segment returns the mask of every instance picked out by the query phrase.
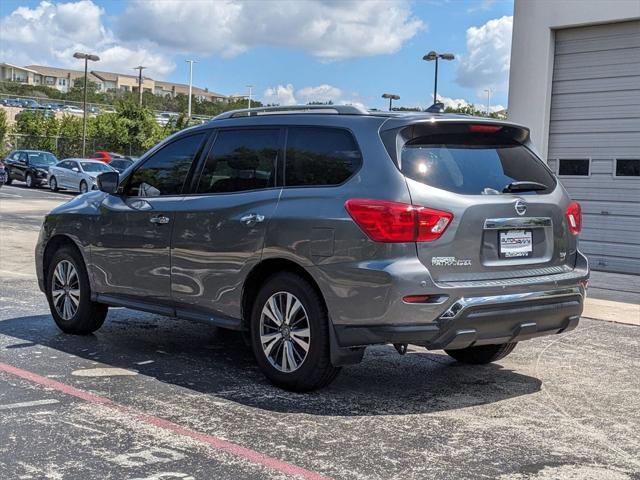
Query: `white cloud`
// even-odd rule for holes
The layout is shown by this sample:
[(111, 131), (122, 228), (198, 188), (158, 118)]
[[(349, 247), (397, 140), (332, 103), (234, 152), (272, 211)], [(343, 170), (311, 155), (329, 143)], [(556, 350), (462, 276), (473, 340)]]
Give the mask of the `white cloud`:
[(466, 33), (466, 42), (467, 52), (461, 58), (457, 72), (457, 81), (462, 87), (483, 88), (490, 87), (497, 91), (505, 91), (508, 85), (513, 17), (507, 16), (497, 19), (490, 20), (480, 27), (470, 27)]
[(275, 104), (285, 106), (294, 105), (298, 103), (295, 97), (293, 84), (287, 84), (286, 86), (280, 85), (266, 89), (263, 95), (263, 103), (270, 104)]
[(438, 101), (444, 104), (445, 108), (456, 108), (465, 107), (471, 104), (463, 98), (458, 99), (454, 99), (449, 97), (445, 97), (438, 95), (437, 97)]
[(257, 46), (269, 46), (299, 48), (323, 60), (327, 61), (397, 52), (404, 43), (425, 27), (424, 23), (412, 15), (409, 0), (371, 0), (366, 2), (348, 1), (335, 2), (323, 0), (281, 0), (259, 1), (222, 0), (211, 2), (185, 2), (178, 0), (137, 0), (130, 4), (119, 20), (119, 32), (122, 37), (129, 40), (147, 40), (177, 52), (193, 52), (203, 54), (215, 54), (231, 57)]
[(82, 62), (71, 57), (75, 51), (87, 51), (101, 56), (101, 61), (91, 65), (94, 70), (114, 70), (125, 73), (138, 64), (143, 64), (149, 67), (148, 74), (162, 77), (173, 70), (175, 66), (171, 59), (155, 50), (152, 45), (134, 44), (119, 41), (103, 24), (104, 10), (90, 0), (81, 0), (76, 2), (60, 3), (56, 4), (45, 1), (32, 8), (20, 7), (0, 20), (0, 58), (19, 65), (38, 64), (83, 69)]
[(336, 102), (342, 95), (342, 91), (338, 88), (327, 84), (323, 84), (316, 87), (306, 87), (297, 91), (297, 96), (302, 103), (317, 102)]
[(287, 84), (270, 87), (265, 90), (262, 97), (262, 102), (266, 104), (276, 104), (286, 106), (300, 104), (307, 104), (311, 102), (321, 102), (325, 103), (330, 102), (340, 105), (350, 105), (359, 106), (365, 108), (363, 101), (357, 93), (346, 94), (340, 89), (332, 85), (324, 84), (317, 86), (309, 86), (296, 90), (292, 84)]

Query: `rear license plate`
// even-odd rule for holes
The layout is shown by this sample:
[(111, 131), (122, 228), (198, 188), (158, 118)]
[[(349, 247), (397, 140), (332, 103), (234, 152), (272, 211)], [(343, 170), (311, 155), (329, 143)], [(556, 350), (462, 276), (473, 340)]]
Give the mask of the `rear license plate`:
[(499, 251), (501, 258), (529, 257), (532, 252), (532, 230), (508, 230), (499, 232)]

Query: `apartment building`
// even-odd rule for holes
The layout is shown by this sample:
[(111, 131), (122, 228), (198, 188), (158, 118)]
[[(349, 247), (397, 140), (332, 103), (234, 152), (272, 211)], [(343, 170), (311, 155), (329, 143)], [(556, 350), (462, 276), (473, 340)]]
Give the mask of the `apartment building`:
[[(80, 71), (32, 65), (24, 67), (21, 67), (7, 63), (0, 63), (0, 80), (16, 82), (32, 85), (42, 85), (55, 88), (62, 92), (66, 92), (73, 86), (73, 82), (78, 78), (84, 78), (84, 72)], [(90, 81), (97, 81), (97, 80), (90, 75)]]
[[(183, 84), (159, 81), (155, 81), (154, 93), (159, 95), (175, 97), (178, 94), (188, 95), (189, 87), (187, 84)], [(210, 92), (207, 88), (203, 89), (198, 87), (192, 86), (192, 95), (197, 99), (201, 101), (220, 102), (224, 102), (229, 101), (229, 97), (214, 92)]]
[[(65, 93), (73, 86), (75, 81), (84, 77), (84, 71), (58, 68), (36, 65), (30, 65), (22, 67), (6, 63), (0, 63), (0, 81), (9, 81), (18, 82), (30, 85), (42, 85), (51, 87)], [(139, 88), (139, 76), (103, 71), (93, 70), (87, 73), (89, 81), (97, 84), (99, 92), (137, 92)], [(142, 85), (143, 91), (165, 96), (175, 96), (179, 94), (188, 95), (189, 88), (187, 84), (159, 81), (143, 76)], [(192, 93), (199, 101), (222, 102), (228, 102), (230, 97), (198, 87), (192, 86)]]

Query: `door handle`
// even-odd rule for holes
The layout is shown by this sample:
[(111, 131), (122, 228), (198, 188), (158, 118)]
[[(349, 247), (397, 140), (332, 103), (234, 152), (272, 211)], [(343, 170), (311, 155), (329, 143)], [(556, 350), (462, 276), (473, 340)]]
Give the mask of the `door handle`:
[(248, 226), (252, 226), (265, 220), (265, 216), (260, 214), (251, 213), (240, 218), (240, 221)]
[(169, 223), (170, 220), (169, 217), (164, 216), (160, 215), (161, 216), (155, 216), (150, 218), (150, 222), (156, 224), (165, 224)]

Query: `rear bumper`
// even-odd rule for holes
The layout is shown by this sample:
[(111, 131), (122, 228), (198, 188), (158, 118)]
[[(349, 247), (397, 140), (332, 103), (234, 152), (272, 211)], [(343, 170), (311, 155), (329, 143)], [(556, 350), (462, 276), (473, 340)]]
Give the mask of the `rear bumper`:
[(452, 304), (436, 321), (422, 324), (402, 324), (361, 326), (338, 325), (334, 326), (338, 344), (342, 347), (352, 347), (385, 343), (409, 343), (422, 345), (430, 349), (459, 349), (474, 345), (495, 344), (526, 340), (537, 337), (570, 331), (577, 326), (583, 307), (585, 291), (581, 284), (573, 287), (514, 294), (462, 298)]

